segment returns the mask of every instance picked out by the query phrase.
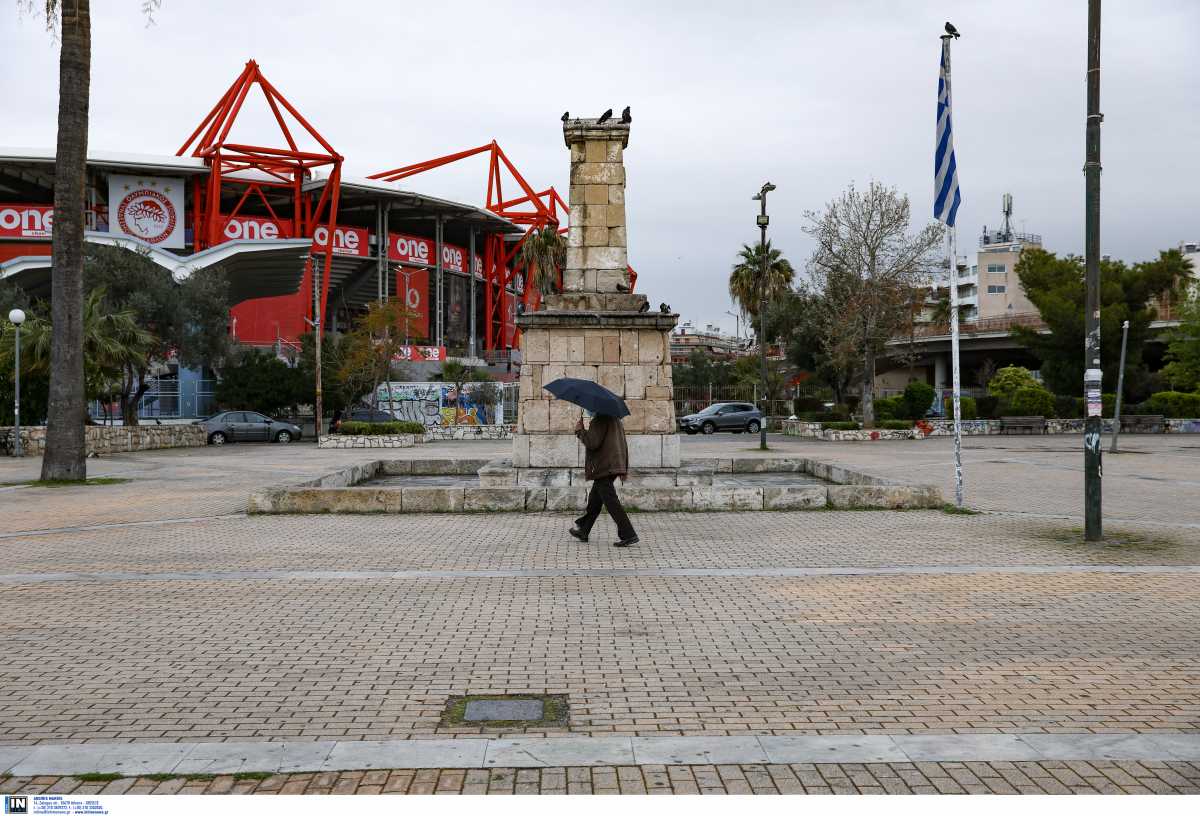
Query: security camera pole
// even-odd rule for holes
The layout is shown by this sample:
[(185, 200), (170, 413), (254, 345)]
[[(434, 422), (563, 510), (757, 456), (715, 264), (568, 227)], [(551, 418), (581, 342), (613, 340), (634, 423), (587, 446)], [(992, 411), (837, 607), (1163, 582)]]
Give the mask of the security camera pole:
[[(767, 241), (766, 236), (769, 219), (766, 210), (766, 194), (776, 189), (775, 185), (767, 181), (753, 199), (761, 202), (761, 212), (757, 219), (757, 223), (761, 231), (760, 247), (759, 308), (759, 342), (763, 404), (769, 406), (768, 391), (768, 378), (766, 358), (767, 328), (767, 298), (768, 274)], [(760, 450), (767, 450), (767, 413), (764, 409), (760, 429)]]
[(1101, 443), (1102, 421), (1102, 376), (1100, 334), (1100, 158), (1100, 125), (1103, 117), (1099, 110), (1100, 92), (1100, 38), (1101, 0), (1088, 0), (1088, 40), (1087, 97), (1085, 181), (1085, 273), (1086, 289), (1085, 388), (1086, 414), (1084, 435), (1085, 447), (1085, 541), (1100, 541), (1103, 536), (1102, 513), (1102, 456)]

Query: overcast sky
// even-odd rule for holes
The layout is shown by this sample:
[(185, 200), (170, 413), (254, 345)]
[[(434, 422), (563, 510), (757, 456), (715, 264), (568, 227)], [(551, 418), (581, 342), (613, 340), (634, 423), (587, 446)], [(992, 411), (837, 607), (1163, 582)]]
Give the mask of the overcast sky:
[[(942, 23), (949, 16), (963, 35), (954, 45), (955, 140), (963, 202), (959, 215), (959, 252), (974, 251), (981, 227), (999, 224), (1002, 193), (1013, 193), (1016, 227), (1043, 235), (1047, 248), (1062, 253), (1082, 253), (1086, 2), (873, 2), (635, 3), (356, 2), (165, 0), (153, 26), (146, 28), (137, 0), (93, 0), (92, 149), (172, 154), (251, 58), (347, 160), (346, 174), (360, 176), (497, 140), (536, 189), (554, 184), (566, 198), (568, 159), (558, 118), (632, 105), (634, 120), (627, 160), (630, 260), (652, 302), (668, 301), (686, 318), (734, 327), (725, 283), (739, 245), (756, 240), (754, 194), (766, 179), (779, 187), (770, 197), (771, 239), (801, 269), (813, 247), (801, 230), (804, 210), (818, 208), (850, 183), (877, 179), (909, 195), (917, 227), (931, 212), (936, 79)], [(1134, 262), (1200, 234), (1200, 4), (1193, 0), (1108, 0), (1103, 24), (1102, 251)], [(20, 18), (10, 1), (0, 12), (0, 145), (54, 145), (58, 48), (36, 20)], [(486, 196), (484, 159), (411, 179), (413, 189), (481, 204)], [(240, 119), (239, 138), (276, 143), (264, 117)]]

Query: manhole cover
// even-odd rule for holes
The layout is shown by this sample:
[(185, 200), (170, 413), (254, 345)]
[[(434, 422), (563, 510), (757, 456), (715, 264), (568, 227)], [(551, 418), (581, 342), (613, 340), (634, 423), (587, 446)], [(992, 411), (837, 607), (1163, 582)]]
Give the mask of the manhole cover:
[(540, 727), (566, 724), (568, 715), (567, 699), (565, 695), (514, 694), (510, 695), (467, 695), (450, 699), (443, 714), (442, 725), (451, 727), (462, 725), (487, 726), (502, 726), (508, 728)]

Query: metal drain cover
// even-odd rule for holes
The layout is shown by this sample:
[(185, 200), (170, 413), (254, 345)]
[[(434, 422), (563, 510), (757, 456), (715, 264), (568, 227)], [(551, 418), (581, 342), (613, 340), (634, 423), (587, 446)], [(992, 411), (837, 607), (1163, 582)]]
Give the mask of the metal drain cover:
[(467, 702), (463, 717), (463, 721), (542, 721), (544, 716), (544, 702), (540, 699), (474, 699)]

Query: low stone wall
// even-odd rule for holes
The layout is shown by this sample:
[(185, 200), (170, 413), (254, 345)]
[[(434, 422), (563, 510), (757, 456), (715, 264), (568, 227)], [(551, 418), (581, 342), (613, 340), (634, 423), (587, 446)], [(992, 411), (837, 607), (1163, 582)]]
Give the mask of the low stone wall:
[[(867, 430), (847, 431), (822, 429), (820, 423), (789, 419), (782, 422), (782, 430), (785, 435), (834, 441), (869, 441), (911, 439), (951, 436), (953, 432), (953, 421), (946, 419), (928, 419), (917, 422), (912, 430)], [(1003, 435), (1003, 424), (1001, 420), (962, 420), (961, 425), (961, 435), (968, 436)], [(1080, 418), (1064, 419), (1046, 419), (1044, 434), (1050, 435), (1083, 433), (1085, 420)], [(1179, 434), (1200, 433), (1200, 419), (1166, 419), (1165, 424), (1165, 433)], [(1102, 433), (1111, 434), (1115, 420), (1105, 418), (1102, 422)], [(1127, 430), (1123, 434), (1134, 433)]]
[[(207, 440), (203, 428), (189, 424), (120, 426), (85, 426), (86, 451), (90, 455), (97, 455), (158, 449), (206, 446)], [(23, 427), (21, 431), (22, 452), (24, 456), (40, 456), (45, 452), (46, 426)], [(13, 455), (14, 440), (13, 427), (0, 427), (0, 449), (7, 455)]]
[(317, 447), (324, 449), (406, 448), (425, 442), (426, 438), (411, 434), (375, 435), (352, 435), (330, 434), (321, 437)]
[(502, 424), (490, 424), (486, 425), (466, 425), (432, 426), (427, 427), (425, 433), (425, 441), (475, 439), (498, 440), (506, 440), (512, 438), (515, 426)]

